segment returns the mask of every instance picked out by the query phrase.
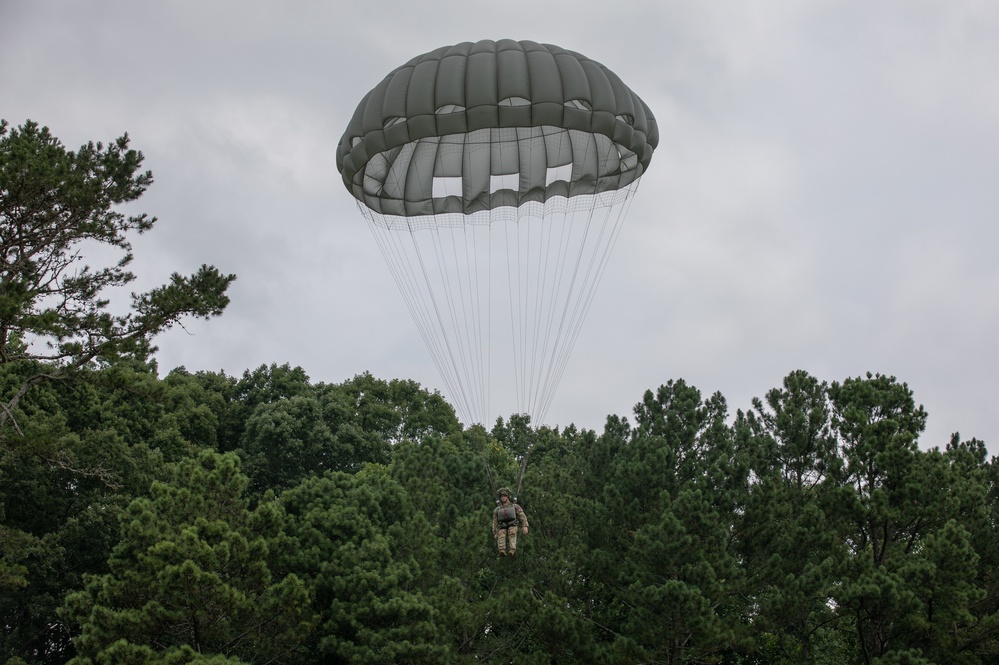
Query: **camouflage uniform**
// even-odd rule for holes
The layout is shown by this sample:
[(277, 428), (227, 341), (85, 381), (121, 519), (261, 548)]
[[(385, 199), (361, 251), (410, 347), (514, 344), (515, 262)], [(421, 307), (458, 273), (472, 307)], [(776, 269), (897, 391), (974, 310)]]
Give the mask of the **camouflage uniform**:
[(505, 506), (502, 502), (493, 510), (492, 527), (492, 533), (497, 542), (498, 549), (500, 556), (515, 556), (517, 545), (517, 532), (519, 527), (526, 533), (529, 525), (526, 515), (520, 506), (509, 501), (509, 491), (500, 490), (500, 496), (506, 495), (508, 500)]

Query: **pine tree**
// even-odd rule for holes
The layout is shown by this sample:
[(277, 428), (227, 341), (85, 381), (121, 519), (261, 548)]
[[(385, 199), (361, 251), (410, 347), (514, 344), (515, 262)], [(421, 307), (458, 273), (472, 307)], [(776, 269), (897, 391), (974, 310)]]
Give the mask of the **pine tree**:
[(238, 457), (207, 452), (179, 464), (173, 482), (154, 484), (151, 498), (135, 500), (130, 506), (122, 537), (110, 560), (110, 573), (92, 578), (84, 591), (68, 595), (63, 614), (81, 628), (75, 641), (78, 663), (115, 662), (143, 662), (154, 659), (164, 662), (186, 662), (196, 654), (218, 656), (247, 663), (285, 661), (308, 636), (312, 620), (309, 590), (294, 574), (275, 580), (268, 565), (268, 532), (275, 532), (270, 506), (265, 503), (252, 513), (244, 496), (248, 480), (239, 472)]

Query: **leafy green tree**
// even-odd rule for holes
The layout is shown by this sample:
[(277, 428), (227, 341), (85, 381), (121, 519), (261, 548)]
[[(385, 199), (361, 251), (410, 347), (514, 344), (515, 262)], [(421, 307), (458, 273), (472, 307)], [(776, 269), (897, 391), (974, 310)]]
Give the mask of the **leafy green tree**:
[(427, 392), (411, 381), (383, 381), (363, 373), (341, 384), (310, 384), (307, 375), (299, 368), (270, 366), (246, 374), (236, 385), (231, 397), (236, 401), (225, 422), (237, 422), (218, 438), (230, 441), (234, 432), (239, 431), (239, 451), (246, 463), (245, 467), (256, 491), (287, 489), (310, 475), (320, 475), (326, 471), (358, 471), (365, 463), (388, 463), (395, 446), (405, 441), (443, 435), (461, 430), (452, 408), (437, 394)]
[(287, 364), (262, 365), (251, 371), (247, 369), (239, 380), (222, 374), (200, 373), (196, 376), (202, 385), (215, 391), (223, 397), (223, 402), (214, 407), (219, 420), (218, 449), (222, 452), (237, 450), (242, 444), (246, 422), (257, 407), (263, 404), (270, 404), (297, 396), (313, 396), (313, 388), (305, 371), (300, 367), (293, 368)]
[[(219, 314), (229, 301), (225, 293), (233, 278), (206, 266), (190, 277), (172, 276), (167, 284), (142, 294), (133, 294), (129, 312), (114, 314), (107, 293), (131, 283), (131, 236), (151, 230), (156, 220), (144, 214), (126, 216), (118, 208), (139, 198), (152, 182), (151, 173), (141, 171), (142, 153), (130, 149), (127, 134), (107, 145), (90, 143), (69, 151), (47, 130), (30, 121), (13, 130), (0, 120), (0, 514), (4, 545), (0, 570), (16, 589), (0, 598), (4, 627), (4, 651), (56, 662), (67, 645), (65, 630), (53, 613), (66, 589), (79, 583), (79, 576), (97, 557), (95, 571), (103, 567), (124, 499), (137, 484), (148, 486), (153, 452), (140, 446), (149, 439), (127, 431), (156, 420), (141, 411), (126, 417), (117, 401), (142, 380), (106, 370), (143, 363), (152, 349), (152, 338), (187, 316), (210, 317)], [(100, 245), (118, 257), (108, 265), (92, 267), (83, 253)], [(176, 440), (157, 442), (160, 447), (185, 448), (186, 444)], [(164, 437), (174, 430), (159, 428)]]
[(173, 482), (154, 484), (151, 498), (135, 500), (129, 507), (129, 517), (110, 561), (110, 573), (92, 578), (83, 591), (68, 595), (63, 614), (81, 629), (74, 641), (78, 652), (76, 663), (109, 662), (193, 662), (196, 654), (225, 657), (204, 662), (275, 662), (292, 654), (306, 638), (312, 625), (309, 588), (293, 574), (275, 580), (268, 565), (270, 540), (277, 538), (281, 523), (270, 503), (264, 502), (252, 513), (245, 495), (247, 480), (239, 471), (237, 456), (207, 452), (179, 464)]
[[(144, 357), (152, 350), (151, 339), (186, 316), (209, 317), (220, 314), (229, 301), (225, 293), (234, 278), (206, 265), (188, 278), (174, 273), (167, 284), (142, 294), (133, 294), (130, 313), (112, 314), (105, 294), (110, 288), (124, 286), (135, 279), (128, 267), (132, 260), (130, 234), (148, 232), (157, 220), (145, 214), (126, 216), (117, 206), (137, 200), (152, 183), (152, 173), (141, 169), (143, 153), (130, 149), (127, 134), (107, 144), (89, 143), (72, 152), (47, 130), (30, 121), (13, 130), (0, 120), (0, 364), (20, 363), (33, 368), (14, 389), (4, 392), (0, 412), (0, 427), (13, 420), (16, 426), (15, 408), (31, 387), (50, 380), (64, 378), (94, 363), (108, 363), (124, 357)], [(120, 258), (110, 266), (92, 268), (83, 257), (84, 246), (96, 243), (122, 251)]]
[[(462, 520), (470, 519), (475, 522), (478, 534), (488, 534), (494, 497), (490, 495), (487, 473), (483, 461), (484, 452), (494, 444), (482, 427), (478, 426), (444, 437), (429, 436), (421, 440), (405, 440), (394, 446), (392, 462), (389, 467), (392, 476), (417, 503), (417, 507), (435, 526), (435, 534), (446, 540), (451, 538), (456, 527)], [(462, 532), (457, 542), (468, 543), (467, 534)], [(455, 557), (468, 558), (464, 548)], [(440, 567), (446, 570), (450, 567), (441, 562)]]
[(461, 427), (452, 408), (439, 393), (426, 391), (416, 381), (395, 379), (390, 381), (379, 380), (366, 372), (342, 383), (323, 387), (324, 400), (327, 411), (327, 421), (332, 431), (337, 431), (348, 422), (363, 432), (376, 434), (381, 440), (389, 444), (395, 444), (404, 440), (420, 440), (429, 436), (444, 436), (459, 431)]
[(206, 391), (200, 383), (182, 368), (175, 369), (164, 379), (158, 378), (156, 362), (121, 361), (103, 370), (89, 373), (87, 383), (95, 398), (87, 411), (73, 411), (73, 420), (66, 424), (75, 431), (98, 429), (111, 430), (130, 445), (144, 444), (160, 453), (165, 460), (173, 462), (197, 453), (200, 449), (216, 447), (219, 423), (211, 405), (221, 397)]
[(240, 451), (255, 491), (262, 492), (268, 489), (279, 491), (293, 486), (309, 475), (344, 468), (349, 460), (348, 454), (337, 446), (337, 441), (322, 418), (322, 409), (318, 400), (311, 396), (295, 396), (286, 400), (259, 405), (247, 419)]
[[(0, 594), (0, 623), (5, 626), (0, 641), (0, 661), (15, 655), (37, 662), (64, 662), (71, 648), (69, 631), (56, 613), (67, 591), (80, 589), (84, 574), (105, 572), (110, 551), (118, 539), (120, 516), (132, 497), (144, 493), (160, 472), (163, 457), (140, 440), (130, 444), (112, 426), (119, 421), (117, 411), (101, 408), (115, 388), (96, 382), (55, 382), (37, 387), (20, 403), (22, 433), (10, 436), (0, 452), (0, 505), (7, 559), (20, 567), (21, 584)], [(0, 382), (7, 372), (16, 372), (17, 366), (7, 365), (0, 369)], [(10, 381), (19, 382), (19, 374)]]
[(381, 465), (369, 465), (356, 474), (334, 473), (307, 479), (281, 497), (286, 537), (280, 550), (281, 567), (297, 573), (315, 592), (315, 609), (321, 618), (310, 648), (310, 661), (369, 664), (388, 663), (434, 663), (442, 661), (447, 647), (440, 642), (435, 609), (420, 590), (421, 578), (433, 571), (422, 562), (432, 559), (432, 528), (415, 504)]

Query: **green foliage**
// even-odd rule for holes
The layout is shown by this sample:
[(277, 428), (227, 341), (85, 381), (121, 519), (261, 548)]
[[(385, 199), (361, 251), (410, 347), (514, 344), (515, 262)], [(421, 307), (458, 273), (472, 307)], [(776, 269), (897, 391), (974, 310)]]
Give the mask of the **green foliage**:
[[(631, 420), (610, 415), (602, 432), (534, 427), (523, 414), (463, 430), (447, 402), (411, 381), (377, 379), (366, 373), (338, 384), (312, 384), (303, 368), (274, 364), (233, 376), (177, 368), (161, 379), (148, 357), (152, 336), (185, 314), (208, 316), (221, 312), (230, 279), (210, 268), (134, 298), (131, 314), (110, 316), (101, 290), (131, 281), (129, 235), (150, 229), (155, 219), (123, 216), (115, 206), (135, 200), (152, 181), (125, 138), (68, 152), (44, 129), (30, 123), (0, 133), (3, 279), (0, 294), (0, 478), (0, 661), (15, 663), (542, 663), (831, 663), (979, 665), (999, 657), (999, 460), (987, 460), (984, 443), (955, 436), (943, 451), (918, 447), (927, 416), (904, 383), (877, 374), (828, 384), (798, 370), (731, 420), (725, 400), (677, 379), (644, 394)], [(497, 557), (489, 527), (495, 488), (524, 480), (518, 500), (531, 520), (515, 559)], [(82, 264), (81, 242), (116, 247), (124, 256), (110, 267), (93, 270)]]
[(267, 507), (250, 512), (244, 494), (248, 481), (239, 471), (237, 457), (206, 452), (179, 465), (171, 482), (154, 484), (151, 498), (135, 500), (129, 507), (122, 538), (111, 556), (109, 573), (91, 578), (84, 590), (67, 596), (64, 612), (81, 630), (75, 641), (78, 655), (74, 662), (137, 662), (153, 657), (164, 662), (180, 662), (193, 653), (219, 655), (249, 663), (268, 662), (293, 652), (308, 634), (312, 619), (309, 609), (310, 594), (305, 584), (292, 574), (274, 580), (267, 564), (270, 538), (277, 537), (267, 529)]
[(736, 521), (740, 554), (756, 589), (754, 626), (759, 630), (760, 647), (790, 662), (815, 663), (827, 652), (826, 642), (837, 617), (828, 601), (835, 581), (832, 575), (836, 538), (823, 504), (827, 470), (838, 468), (837, 443), (831, 432), (830, 413), (826, 395), (827, 385), (800, 371), (786, 377), (781, 388), (768, 391), (765, 402), (754, 399), (752, 411), (738, 414), (734, 428), (737, 445), (750, 461), (753, 482), (742, 518)]
[(432, 529), (398, 484), (381, 467), (371, 466), (356, 475), (334, 474), (308, 480), (282, 496), (287, 540), (282, 545), (284, 567), (299, 574), (315, 592), (316, 610), (321, 617), (317, 636), (309, 648), (318, 661), (372, 664), (385, 663), (438, 663), (446, 650), (440, 642), (434, 608), (416, 587), (424, 572), (421, 562), (429, 558), (428, 543), (423, 539)]
[[(747, 610), (739, 594), (745, 585), (732, 544), (730, 527), (745, 490), (745, 466), (736, 455), (729, 427), (725, 426), (726, 406), (719, 394), (704, 402), (699, 391), (679, 380), (647, 392), (635, 411), (637, 425), (612, 459), (613, 480), (605, 489), (589, 539), (589, 556), (593, 574), (613, 595), (603, 600), (593, 618), (613, 635), (606, 649), (609, 656), (626, 661), (633, 659), (675, 662), (699, 662), (713, 659), (744, 644), (746, 630), (742, 618)], [(605, 435), (616, 439), (621, 431), (615, 424)]]
[[(878, 375), (828, 385), (797, 371), (729, 423), (725, 400), (676, 380), (644, 395), (633, 420), (610, 416), (602, 433), (532, 427), (525, 417), (500, 420), (492, 430), (458, 428), (451, 409), (409, 382), (384, 382), (364, 374), (342, 384), (312, 384), (299, 368), (264, 366), (239, 378), (177, 370), (160, 380), (151, 366), (121, 361), (78, 382), (45, 384), (23, 398), (16, 409), (24, 431), (9, 433), (0, 466), (3, 656), (41, 662), (115, 662), (412, 662), (939, 663), (974, 664), (994, 661), (999, 631), (996, 520), (999, 472), (981, 442), (953, 439), (945, 450), (920, 450), (917, 442), (925, 417), (905, 385)], [(493, 498), (488, 481), (513, 485), (528, 459), (520, 501), (532, 521), (515, 560), (499, 559), (488, 530)], [(29, 369), (11, 363), (0, 370), (0, 382), (15, 386)], [(229, 447), (235, 452), (220, 457), (212, 447)]]
[[(829, 511), (839, 527), (840, 548), (833, 574), (843, 580), (831, 594), (840, 612), (853, 620), (864, 662), (886, 657), (902, 646), (921, 642), (924, 650), (937, 651), (938, 647), (918, 624), (940, 620), (919, 596), (936, 591), (925, 587), (921, 595), (919, 585), (933, 584), (935, 542), (956, 508), (938, 488), (946, 485), (947, 468), (941, 455), (920, 453), (915, 443), (925, 424), (925, 412), (914, 404), (909, 388), (887, 376), (869, 376), (829, 386), (833, 428), (839, 438), (844, 463), (835, 476), (836, 486), (829, 499)], [(975, 576), (973, 551), (964, 549), (966, 574), (972, 581)]]
[[(20, 568), (21, 584), (0, 594), (0, 617), (5, 627), (0, 645), (0, 660), (7, 654), (29, 655), (45, 662), (63, 662), (60, 658), (69, 648), (70, 633), (55, 614), (67, 591), (81, 588), (83, 574), (104, 572), (108, 556), (117, 540), (120, 515), (131, 499), (146, 492), (150, 483), (162, 471), (163, 457), (139, 440), (130, 445), (112, 425), (121, 421), (115, 408), (101, 409), (115, 389), (97, 382), (56, 382), (39, 387), (22, 401), (18, 411), (23, 426), (21, 432), (9, 431), (0, 455), (0, 526), (4, 533), (5, 559)], [(7, 364), (0, 371), (0, 382), (9, 373), (16, 373), (17, 368)]]
[[(75, 151), (68, 150), (47, 130), (30, 121), (13, 130), (0, 120), (0, 364), (45, 361), (49, 364), (29, 374), (16, 389), (3, 393), (4, 407), (0, 415), (0, 427), (15, 415), (11, 412), (32, 386), (76, 372), (94, 362), (105, 364), (129, 357), (142, 359), (152, 350), (151, 339), (187, 315), (206, 318), (220, 314), (229, 302), (225, 292), (234, 278), (206, 265), (189, 277), (172, 274), (168, 283), (145, 293), (132, 295), (131, 311), (123, 315), (111, 314), (105, 294), (110, 288), (125, 286), (135, 278), (127, 269), (132, 260), (130, 234), (148, 232), (157, 220), (145, 214), (126, 216), (117, 206), (137, 200), (152, 183), (152, 173), (141, 171), (143, 153), (130, 149), (127, 134), (106, 145), (89, 142)], [(83, 246), (106, 245), (123, 253), (111, 266), (93, 268), (83, 260)]]
[[(131, 283), (131, 236), (151, 230), (156, 220), (144, 214), (126, 216), (119, 208), (138, 199), (152, 183), (151, 173), (142, 171), (143, 154), (129, 148), (127, 134), (107, 144), (87, 143), (76, 151), (68, 150), (47, 129), (29, 121), (14, 130), (0, 120), (0, 536), (0, 584), (1, 660), (14, 653), (45, 662), (63, 662), (69, 650), (69, 633), (54, 613), (68, 590), (79, 588), (83, 574), (104, 572), (123, 508), (131, 499), (144, 493), (165, 460), (177, 460), (192, 452), (206, 429), (191, 416), (204, 407), (176, 401), (145, 363), (155, 335), (187, 316), (210, 317), (221, 313), (228, 301), (225, 292), (233, 278), (205, 265), (191, 277), (172, 276), (165, 285), (132, 297), (131, 307), (125, 314), (112, 314), (107, 293)], [(83, 252), (102, 247), (111, 264), (93, 267)]]
[(382, 381), (365, 373), (343, 383), (311, 385), (302, 369), (271, 365), (247, 373), (227, 391), (228, 409), (222, 416), (222, 431), (218, 438), (241, 455), (255, 491), (288, 489), (308, 477), (330, 471), (356, 471), (367, 463), (388, 463), (395, 445), (455, 432), (460, 429), (452, 408), (437, 394), (428, 393), (412, 381)]

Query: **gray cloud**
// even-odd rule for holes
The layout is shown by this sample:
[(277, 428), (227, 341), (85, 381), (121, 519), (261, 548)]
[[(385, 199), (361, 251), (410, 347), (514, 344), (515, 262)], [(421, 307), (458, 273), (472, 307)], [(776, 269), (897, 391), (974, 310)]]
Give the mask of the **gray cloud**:
[(434, 389), (442, 385), (368, 232), (334, 169), (335, 144), (357, 102), (386, 72), (412, 56), (455, 41), (508, 37), (550, 42), (585, 53), (617, 71), (656, 112), (664, 138), (639, 193), (547, 420), (599, 428), (608, 412), (627, 414), (644, 390), (679, 376), (741, 409), (798, 367), (830, 381), (880, 370), (908, 382), (931, 415), (923, 445), (942, 445), (954, 429), (999, 446), (999, 356), (992, 341), (999, 321), (999, 270), (992, 256), (999, 241), (999, 124), (999, 7), (987, 2), (621, 2), (613, 8), (584, 2), (428, 3), (41, 3), (13, 0), (0, 24), (0, 113), (11, 122), (38, 119), (70, 145), (129, 132), (158, 180), (139, 207), (161, 218), (156, 230), (135, 243), (141, 289), (207, 262), (240, 275), (225, 316), (162, 336), (160, 365), (238, 372), (269, 362), (301, 364), (315, 380), (338, 381), (368, 369), (379, 376), (413, 378)]

